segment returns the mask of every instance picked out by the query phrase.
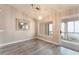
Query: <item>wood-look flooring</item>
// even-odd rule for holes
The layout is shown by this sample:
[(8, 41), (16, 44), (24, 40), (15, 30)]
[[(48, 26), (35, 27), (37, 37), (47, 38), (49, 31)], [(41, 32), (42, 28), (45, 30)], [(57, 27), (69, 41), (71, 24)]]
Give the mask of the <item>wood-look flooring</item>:
[(35, 39), (31, 40), (30, 40), (23, 42), (14, 44), (2, 47), (1, 49), (0, 47), (0, 55), (79, 55), (79, 52), (68, 49), (63, 47), (57, 46), (54, 45), (41, 40)]

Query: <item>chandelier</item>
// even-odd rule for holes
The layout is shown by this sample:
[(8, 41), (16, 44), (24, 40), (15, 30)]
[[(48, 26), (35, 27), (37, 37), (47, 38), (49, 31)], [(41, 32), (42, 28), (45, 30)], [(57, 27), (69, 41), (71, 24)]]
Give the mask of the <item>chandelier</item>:
[(37, 13), (38, 13), (38, 20), (42, 20), (42, 16), (40, 16), (40, 10), (41, 12), (40, 7), (40, 5), (38, 4), (31, 4), (33, 10)]
[(36, 4), (33, 4), (31, 5), (34, 10), (39, 11), (40, 11), (40, 5)]

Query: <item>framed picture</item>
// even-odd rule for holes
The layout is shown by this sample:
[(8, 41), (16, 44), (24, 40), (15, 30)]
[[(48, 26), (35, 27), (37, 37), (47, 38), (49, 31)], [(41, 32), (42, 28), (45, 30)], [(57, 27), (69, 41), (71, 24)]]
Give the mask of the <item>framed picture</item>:
[(28, 30), (29, 28), (29, 21), (28, 21), (24, 19), (20, 19), (16, 18), (16, 26), (17, 30)]

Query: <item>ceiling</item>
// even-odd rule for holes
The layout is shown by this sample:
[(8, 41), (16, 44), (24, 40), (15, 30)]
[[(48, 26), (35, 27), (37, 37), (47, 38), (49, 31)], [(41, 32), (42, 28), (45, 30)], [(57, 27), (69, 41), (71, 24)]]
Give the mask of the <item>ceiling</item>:
[(40, 16), (46, 17), (57, 12), (63, 12), (67, 10), (72, 9), (79, 8), (79, 5), (75, 4), (40, 4), (39, 3), (40, 7), (41, 10), (37, 12), (35, 11), (34, 10), (31, 5), (32, 4), (12, 4), (11, 6), (21, 11), (22, 12), (23, 12), (29, 16), (37, 17), (37, 15), (42, 15)]

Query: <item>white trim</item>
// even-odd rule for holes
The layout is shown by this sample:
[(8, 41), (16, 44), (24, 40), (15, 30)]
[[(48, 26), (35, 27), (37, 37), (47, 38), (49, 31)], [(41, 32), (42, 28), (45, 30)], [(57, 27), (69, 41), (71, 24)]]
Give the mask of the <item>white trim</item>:
[(59, 43), (53, 42), (52, 40), (52, 42), (43, 38), (39, 37), (34, 37), (44, 41), (57, 45), (59, 45)]
[(3, 44), (0, 44), (0, 48), (1, 47), (13, 44), (22, 42), (33, 39), (34, 38), (29, 38), (25, 39), (16, 41)]

